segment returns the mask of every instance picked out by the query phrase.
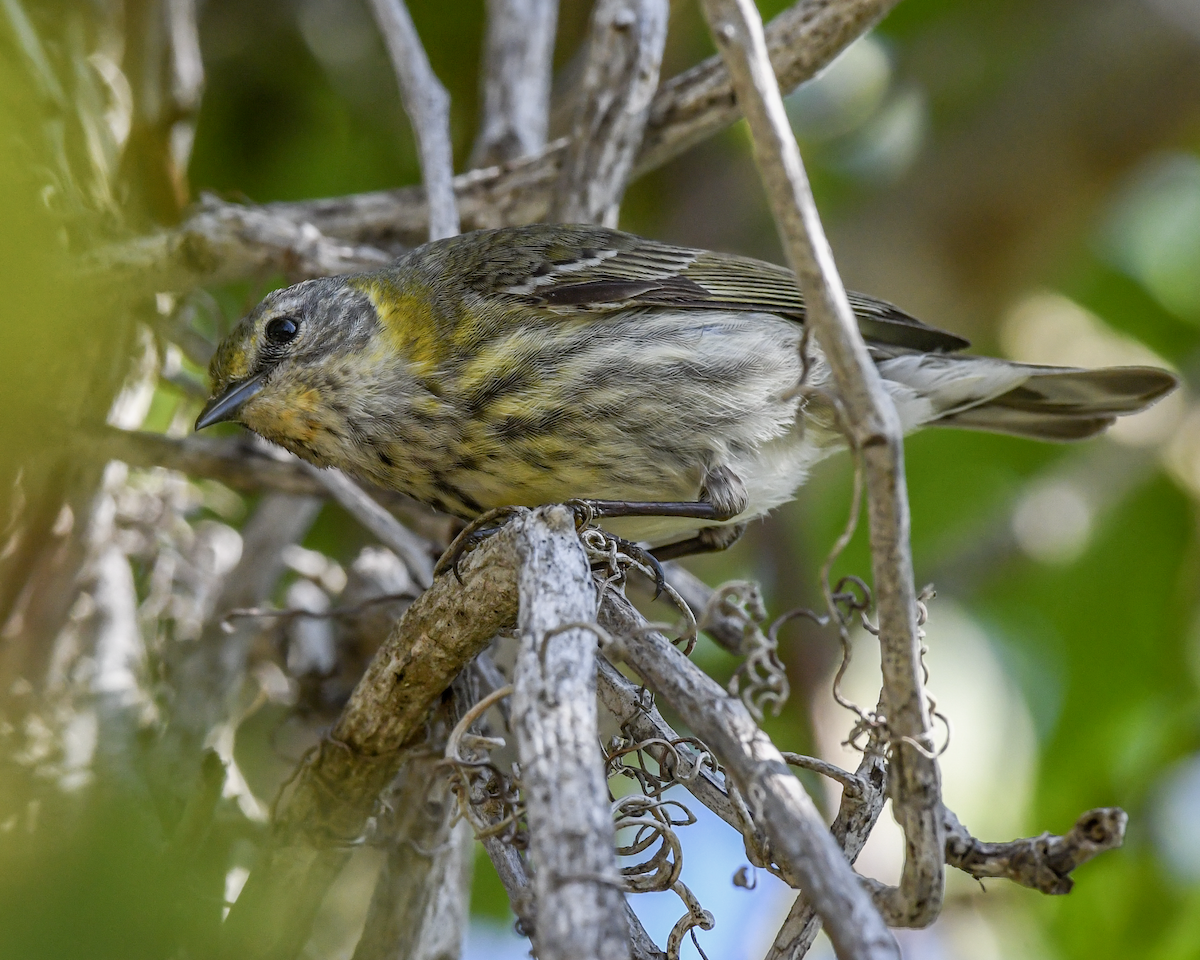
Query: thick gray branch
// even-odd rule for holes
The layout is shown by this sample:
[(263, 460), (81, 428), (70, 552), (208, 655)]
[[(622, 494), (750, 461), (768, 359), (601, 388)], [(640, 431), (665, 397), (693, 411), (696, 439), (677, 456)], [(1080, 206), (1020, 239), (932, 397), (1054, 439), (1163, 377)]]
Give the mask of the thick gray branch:
[[(429, 216), (423, 187), (406, 188), (316, 200), (245, 207), (213, 200), (177, 229), (108, 248), (95, 258), (104, 269), (115, 270), (127, 280), (159, 288), (181, 288), (247, 276), (264, 269), (281, 269), (295, 277), (351, 272), (377, 266), (389, 257), (380, 250), (419, 244), (429, 236)], [(651, 171), (736, 120), (739, 114), (729, 73), (717, 55), (662, 84), (651, 104), (633, 177)], [(767, 28), (767, 41), (781, 86), (788, 91), (816, 74), (853, 40), (881, 18), (897, 0), (802, 0), (776, 17)], [(464, 230), (534, 222), (545, 218), (568, 147), (564, 138), (547, 145), (540, 153), (501, 165), (471, 171), (454, 178), (454, 189)]]
[(900, 958), (897, 945), (799, 780), (789, 771), (779, 751), (756, 724), (744, 704), (696, 667), (661, 634), (647, 629), (645, 620), (624, 598), (610, 593), (599, 610), (599, 621), (613, 636), (638, 637), (623, 644), (622, 657), (677, 711), (691, 730), (713, 750), (748, 802), (754, 819), (765, 831), (774, 860), (800, 880), (825, 923), (840, 958)]
[(716, 42), (729, 67), (752, 134), (755, 156), (789, 261), (795, 271), (807, 306), (807, 317), (829, 363), (837, 394), (843, 404), (850, 441), (862, 457), (866, 478), (873, 577), (879, 621), (884, 684), (883, 704), (893, 757), (891, 774), (894, 808), (907, 840), (905, 867), (888, 914), (906, 925), (924, 926), (938, 916), (943, 890), (943, 840), (938, 765), (930, 753), (929, 714), (923, 688), (916, 600), (909, 543), (910, 522), (905, 481), (901, 424), (860, 334), (826, 238), (768, 56), (759, 15), (750, 0), (704, 0), (704, 10)]
[(434, 240), (455, 235), (459, 232), (459, 218), (453, 183), (453, 159), (449, 127), (450, 96), (435, 75), (403, 0), (370, 0), (377, 21), (399, 82), (402, 99), (416, 139), (428, 204), (429, 227), (427, 239)]
[(139, 289), (182, 289), (279, 271), (293, 280), (379, 268), (392, 258), (388, 253), (367, 245), (331, 239), (306, 219), (264, 207), (237, 205), (206, 196), (199, 207), (179, 228), (139, 237), (115, 247), (100, 248), (82, 259), (82, 271), (111, 285)]
[(524, 533), (519, 542), (519, 648), (514, 673), (512, 720), (521, 766), (537, 914), (534, 944), (540, 960), (572, 960), (585, 957), (600, 960), (629, 958), (628, 927), (621, 921), (623, 900), (615, 852), (615, 837), (598, 743), (596, 703), (596, 633), (584, 628), (563, 629), (564, 625), (593, 622), (596, 611), (596, 597), (587, 559), (568, 509), (554, 506), (517, 520)]
[(548, 124), (553, 55), (559, 0), (488, 0), (483, 74), (480, 81), (483, 103), (483, 115), (470, 162), (472, 167), (488, 167), (535, 153), (545, 146)]
[(666, 36), (669, 7), (667, 0), (598, 0), (593, 10), (585, 64), (567, 154), (557, 183), (549, 220), (567, 222), (603, 222), (615, 227), (616, 211), (625, 190), (642, 137), (653, 94), (657, 87)]

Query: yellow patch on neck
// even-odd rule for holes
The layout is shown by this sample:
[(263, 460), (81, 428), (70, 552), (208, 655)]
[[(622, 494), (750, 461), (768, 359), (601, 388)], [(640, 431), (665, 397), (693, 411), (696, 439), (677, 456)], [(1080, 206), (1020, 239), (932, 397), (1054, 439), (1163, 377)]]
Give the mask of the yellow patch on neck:
[(433, 310), (432, 291), (427, 288), (410, 282), (401, 287), (387, 277), (375, 275), (349, 281), (350, 285), (368, 296), (374, 307), (388, 345), (412, 364), (418, 374), (430, 375), (447, 359), (449, 343), (439, 332), (439, 319)]

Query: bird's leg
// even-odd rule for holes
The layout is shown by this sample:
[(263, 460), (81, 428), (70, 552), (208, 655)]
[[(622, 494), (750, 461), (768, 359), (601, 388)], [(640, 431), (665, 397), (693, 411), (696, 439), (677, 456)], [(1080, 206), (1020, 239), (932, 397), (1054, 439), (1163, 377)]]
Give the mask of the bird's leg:
[(652, 552), (654, 557), (661, 562), (689, 556), (723, 551), (733, 545), (744, 534), (747, 524), (742, 523), (725, 526), (703, 527), (692, 537), (656, 548)]
[(585, 524), (593, 519), (642, 516), (657, 517), (675, 517), (716, 521), (730, 520), (746, 509), (748, 499), (744, 483), (729, 469), (722, 466), (709, 471), (700, 492), (700, 499), (693, 501), (638, 501), (586, 499), (569, 501), (568, 505), (575, 507), (586, 517)]

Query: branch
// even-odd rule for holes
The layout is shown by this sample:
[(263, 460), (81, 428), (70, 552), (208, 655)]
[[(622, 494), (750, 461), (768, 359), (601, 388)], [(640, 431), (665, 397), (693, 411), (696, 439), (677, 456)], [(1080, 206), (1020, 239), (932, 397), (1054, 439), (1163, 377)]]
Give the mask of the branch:
[(423, 46), (403, 0), (369, 0), (399, 82), (401, 97), (416, 139), (428, 204), (429, 227), (427, 239), (434, 240), (456, 235), (459, 231), (459, 219), (453, 184), (453, 157), (449, 128), (450, 96), (434, 74)]
[(338, 469), (319, 469), (305, 464), (304, 468), (315, 477), (327, 493), (382, 543), (398, 555), (421, 587), (428, 588), (433, 581), (433, 562), (430, 556), (429, 543), (409, 530), (361, 488), (354, 480)]
[(484, 64), (480, 82), (483, 104), (483, 116), (470, 161), (472, 167), (486, 167), (532, 154), (545, 146), (548, 124), (552, 66), (558, 7), (558, 0), (488, 0)]
[(184, 289), (280, 271), (291, 280), (377, 269), (392, 260), (390, 254), (371, 246), (332, 239), (304, 219), (264, 207), (233, 204), (208, 196), (202, 198), (198, 209), (178, 228), (142, 236), (118, 245), (102, 247), (82, 257), (79, 269), (84, 277), (108, 285), (140, 289)]
[[(93, 257), (131, 282), (179, 288), (247, 276), (263, 270), (283, 270), (295, 278), (375, 268), (388, 260), (386, 250), (423, 243), (429, 233), (429, 214), (423, 187), (407, 188), (308, 201), (275, 203), (262, 207), (245, 207), (211, 200), (178, 229), (113, 246)], [(662, 84), (650, 105), (642, 146), (633, 167), (634, 178), (658, 167), (738, 119), (730, 74), (717, 55)], [(791, 90), (829, 64), (852, 41), (882, 17), (897, 0), (802, 0), (772, 20), (766, 36), (779, 83)], [(498, 166), (469, 171), (453, 180), (462, 228), (477, 229), (544, 220), (567, 152), (566, 139), (547, 145), (540, 153)]]
[(974, 839), (951, 811), (943, 810), (946, 834), (946, 862), (978, 879), (1000, 877), (1047, 894), (1057, 895), (1069, 893), (1074, 885), (1070, 872), (1099, 854), (1122, 846), (1128, 817), (1120, 808), (1099, 808), (1084, 812), (1066, 835), (1060, 836), (1044, 833), (1039, 836), (1002, 843), (985, 842)]
[(910, 523), (904, 472), (902, 430), (896, 410), (866, 349), (829, 248), (768, 56), (758, 13), (750, 0), (704, 0), (704, 10), (716, 42), (729, 67), (751, 131), (755, 156), (790, 264), (795, 271), (806, 304), (807, 318), (829, 365), (835, 391), (843, 406), (850, 443), (861, 454), (866, 478), (873, 576), (880, 625), (884, 719), (892, 750), (891, 774), (895, 814), (907, 838), (905, 868), (887, 914), (902, 925), (925, 926), (938, 916), (943, 892), (943, 837), (938, 767), (930, 752), (930, 718), (922, 681), (916, 599), (909, 542)]
[(541, 960), (572, 960), (583, 956), (615, 960), (629, 957), (628, 927), (618, 922), (623, 900), (603, 766), (596, 746), (599, 737), (596, 712), (596, 633), (586, 628), (564, 629), (564, 625), (593, 622), (596, 611), (596, 595), (586, 555), (578, 537), (570, 510), (552, 506), (524, 521), (525, 536), (518, 545), (520, 606), (512, 711), (527, 818), (537, 918), (533, 941)]
[(615, 226), (617, 209), (629, 179), (658, 80), (666, 37), (669, 6), (667, 0), (599, 0), (593, 9), (586, 60), (566, 156), (556, 187), (548, 220), (587, 223), (602, 222)]
[[(877, 740), (873, 739), (869, 744), (855, 773), (857, 790), (843, 789), (838, 813), (830, 829), (851, 864), (855, 862), (875, 825), (886, 801), (887, 761)], [(821, 920), (808, 896), (800, 891), (764, 960), (800, 960), (811, 947), (821, 926)]]
[(459, 562), (463, 583), (445, 575), (411, 605), (370, 664), (328, 737), (301, 763), (288, 790), (276, 803), (271, 846), (265, 851), (225, 922), (222, 955), (233, 960), (291, 960), (305, 942), (316, 909), (362, 832), (378, 796), (402, 764), (404, 745), (423, 730), (427, 712), (466, 663), (486, 647), (496, 632), (516, 622), (518, 598), (515, 572), (520, 563), (517, 544), (528, 535), (524, 524), (510, 523)]
[(615, 636), (637, 637), (636, 642), (624, 642), (621, 656), (643, 679), (672, 705), (690, 729), (714, 751), (750, 805), (755, 822), (764, 828), (775, 861), (800, 880), (824, 921), (841, 958), (899, 958), (898, 947), (799, 780), (794, 777), (768, 736), (758, 727), (740, 699), (730, 695), (657, 632), (649, 629), (644, 618), (622, 597), (609, 593), (599, 611), (599, 623)]
[[(661, 166), (679, 154), (735, 122), (743, 111), (735, 92), (735, 84), (721, 55), (714, 56), (665, 82), (652, 103), (645, 136), (635, 168), (635, 177)], [(765, 29), (766, 48), (780, 89), (789, 92), (816, 75), (846, 47), (877, 24), (900, 0), (801, 0), (774, 18)]]
[(376, 832), (387, 838), (387, 854), (376, 885), (364, 927), (352, 960), (383, 960), (394, 957), (427, 960), (459, 956), (466, 931), (474, 837), (467, 821), (453, 821), (458, 807), (435, 753), (409, 762), (385, 796)]
[(306, 469), (299, 460), (274, 458), (260, 446), (237, 439), (228, 439), (190, 434), (181, 438), (145, 431), (132, 431), (103, 426), (94, 438), (91, 433), (82, 438), (82, 444), (93, 443), (102, 450), (104, 456), (141, 468), (162, 467), (221, 482), (234, 489), (246, 492), (270, 491), (298, 495), (326, 496), (328, 491), (315, 475)]

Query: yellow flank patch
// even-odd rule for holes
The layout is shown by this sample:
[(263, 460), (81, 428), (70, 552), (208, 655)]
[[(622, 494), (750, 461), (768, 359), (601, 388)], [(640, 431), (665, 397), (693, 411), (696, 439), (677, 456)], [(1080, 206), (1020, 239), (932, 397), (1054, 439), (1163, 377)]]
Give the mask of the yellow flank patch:
[(447, 357), (447, 342), (440, 334), (438, 321), (432, 306), (432, 290), (409, 283), (402, 288), (385, 278), (369, 277), (349, 282), (368, 296), (374, 306), (385, 336), (395, 351), (403, 356), (422, 374), (432, 374)]
[(459, 375), (459, 388), (465, 393), (471, 393), (507, 376), (524, 371), (528, 374), (525, 389), (526, 393), (540, 379), (530, 367), (530, 358), (543, 343), (547, 335), (546, 331), (516, 328), (502, 336), (495, 338), (480, 348)]

